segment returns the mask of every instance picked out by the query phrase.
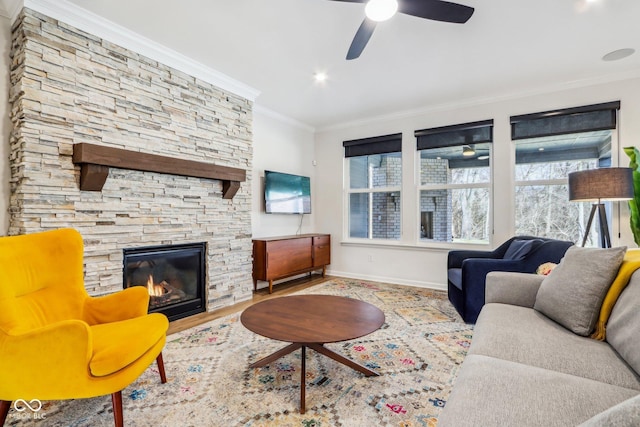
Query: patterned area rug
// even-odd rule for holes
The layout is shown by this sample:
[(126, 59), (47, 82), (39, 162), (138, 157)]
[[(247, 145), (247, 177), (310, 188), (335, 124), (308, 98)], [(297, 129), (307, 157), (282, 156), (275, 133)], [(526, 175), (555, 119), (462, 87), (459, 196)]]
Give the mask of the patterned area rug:
[[(263, 368), (249, 369), (249, 364), (283, 347), (283, 343), (261, 337), (245, 329), (239, 321), (240, 312), (170, 336), (163, 352), (168, 383), (160, 384), (155, 363), (133, 384), (123, 391), (124, 418), (126, 426), (297, 426), (302, 427), (407, 426), (436, 426), (439, 412), (446, 402), (453, 382), (472, 339), (472, 327), (463, 323), (449, 302), (444, 292), (347, 279), (334, 279), (298, 293), (336, 295), (360, 299), (372, 303), (384, 311), (387, 320), (381, 329), (361, 339), (326, 346), (380, 373), (379, 377), (367, 377), (311, 350), (307, 351), (307, 367), (306, 414), (299, 414), (300, 351), (296, 351)], [(107, 396), (93, 399), (44, 402), (38, 420), (22, 418), (12, 409), (5, 425), (62, 426), (112, 426), (111, 398)]]

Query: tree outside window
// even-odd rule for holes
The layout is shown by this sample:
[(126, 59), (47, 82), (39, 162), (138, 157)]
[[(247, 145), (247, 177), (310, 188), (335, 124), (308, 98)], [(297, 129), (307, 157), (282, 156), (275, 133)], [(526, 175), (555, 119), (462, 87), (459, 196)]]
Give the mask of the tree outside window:
[(420, 194), (420, 239), (425, 240), (432, 240), (440, 242), (488, 242), (490, 231), (490, 173), (489, 162), (490, 144), (476, 144), (473, 148), (477, 153), (475, 158), (463, 158), (461, 146), (448, 147), (444, 149), (428, 149), (420, 151), (420, 173), (421, 177)]
[[(570, 202), (567, 180), (568, 173), (606, 166), (610, 166), (611, 146), (611, 130), (521, 140), (516, 142), (516, 165), (515, 210), (516, 234), (537, 236), (577, 242), (582, 240), (586, 230), (591, 204), (586, 202)], [(597, 227), (592, 227), (586, 246), (598, 246), (600, 239)], [(610, 211), (610, 202), (606, 207)]]

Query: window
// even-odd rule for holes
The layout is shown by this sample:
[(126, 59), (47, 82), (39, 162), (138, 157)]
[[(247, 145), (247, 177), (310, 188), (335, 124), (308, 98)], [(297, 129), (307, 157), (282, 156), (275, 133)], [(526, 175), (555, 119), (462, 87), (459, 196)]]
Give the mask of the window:
[(491, 229), (490, 225), (491, 175), (490, 167), (493, 120), (484, 121), (415, 131), (419, 153), (419, 172), (420, 176), (419, 195), (419, 215), (420, 239), (441, 242), (488, 242)]
[(401, 133), (379, 137), (348, 141), (343, 143), (347, 160), (349, 182), (347, 187), (348, 207), (348, 232), (350, 238), (378, 239), (399, 240), (401, 235), (401, 184), (402, 180)]
[[(516, 144), (515, 193), (515, 212), (516, 234), (534, 235), (578, 242), (584, 237), (591, 207), (590, 203), (569, 201), (567, 178), (570, 172), (611, 166), (613, 131), (616, 127), (616, 113), (620, 106), (619, 101), (582, 107), (511, 117), (512, 137)], [(598, 246), (599, 238), (598, 227), (592, 226), (587, 246)], [(611, 203), (607, 203), (608, 218), (612, 218)]]

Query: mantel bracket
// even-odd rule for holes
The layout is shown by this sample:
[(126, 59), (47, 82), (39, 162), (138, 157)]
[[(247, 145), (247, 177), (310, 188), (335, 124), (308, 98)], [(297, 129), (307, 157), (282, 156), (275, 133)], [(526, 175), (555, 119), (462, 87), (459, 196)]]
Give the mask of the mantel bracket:
[(163, 173), (175, 175), (213, 179), (222, 181), (222, 198), (227, 199), (232, 199), (240, 188), (240, 183), (246, 180), (246, 170), (195, 161), (138, 152), (86, 143), (78, 143), (73, 146), (73, 163), (81, 165), (80, 184), (80, 189), (84, 191), (101, 191), (107, 179), (110, 167), (142, 171)]

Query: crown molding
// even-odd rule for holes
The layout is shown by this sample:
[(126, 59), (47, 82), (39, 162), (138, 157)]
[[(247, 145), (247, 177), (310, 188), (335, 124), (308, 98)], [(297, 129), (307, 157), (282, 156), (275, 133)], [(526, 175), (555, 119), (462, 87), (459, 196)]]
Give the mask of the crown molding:
[(311, 133), (315, 133), (315, 128), (312, 126), (294, 119), (290, 117), (277, 112), (266, 107), (256, 103), (253, 107), (253, 112), (269, 117), (280, 122), (288, 125)]
[(81, 8), (65, 0), (1, 0), (4, 4), (14, 2), (18, 3), (17, 11), (12, 18), (14, 21), (23, 6), (58, 20), (86, 32), (99, 37), (176, 69), (250, 101), (254, 103), (260, 91), (173, 50), (89, 11)]
[(552, 94), (561, 91), (593, 86), (627, 80), (640, 79), (640, 68), (622, 72), (558, 83), (527, 90), (502, 94), (486, 97), (477, 97), (410, 110), (402, 111), (343, 122), (316, 128), (317, 133), (337, 131), (357, 127), (369, 126), (374, 124), (423, 116), (432, 113), (452, 110), (520, 99), (540, 95)]

